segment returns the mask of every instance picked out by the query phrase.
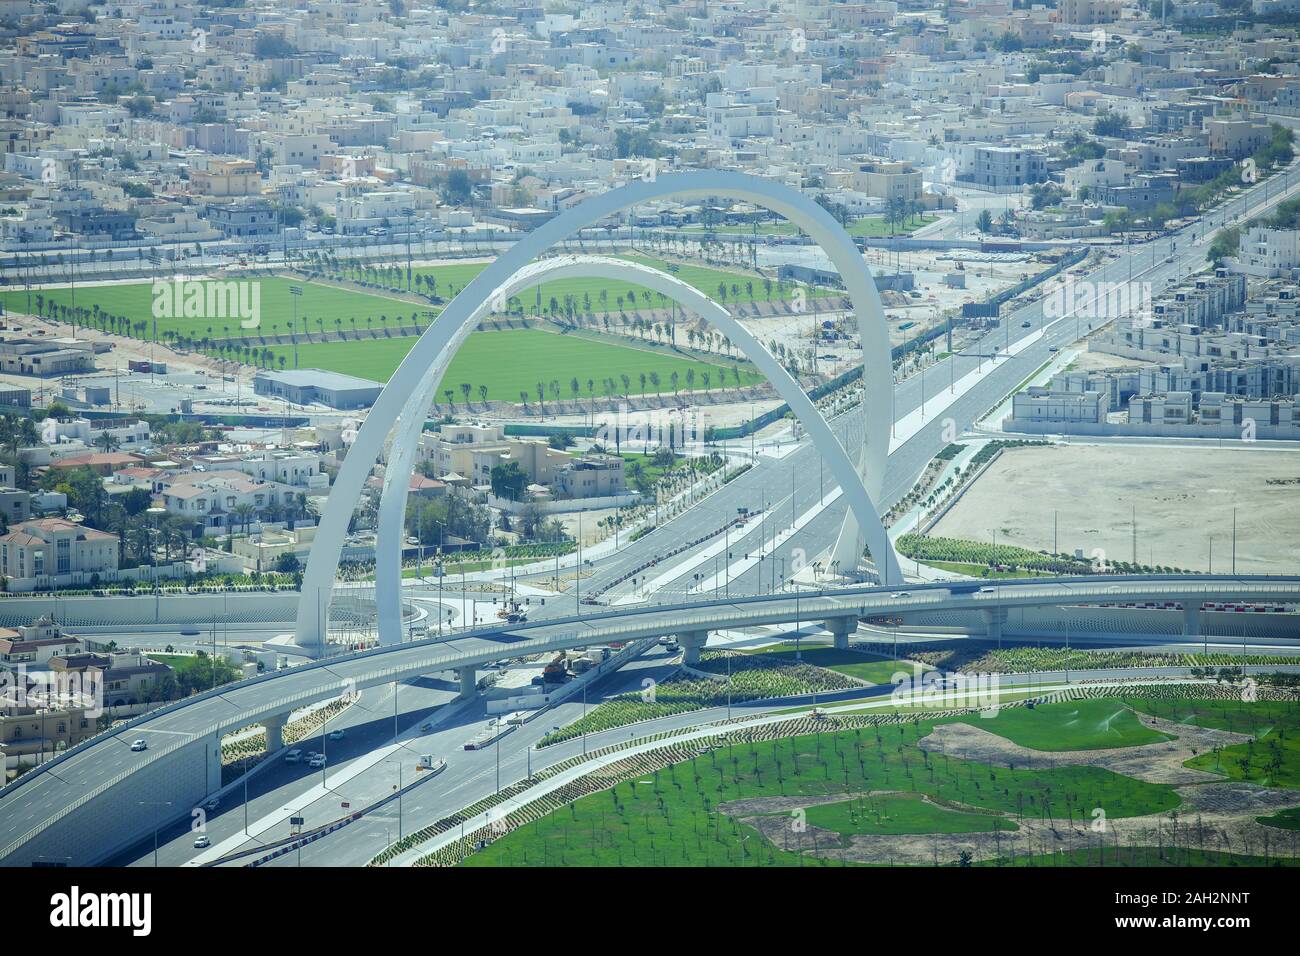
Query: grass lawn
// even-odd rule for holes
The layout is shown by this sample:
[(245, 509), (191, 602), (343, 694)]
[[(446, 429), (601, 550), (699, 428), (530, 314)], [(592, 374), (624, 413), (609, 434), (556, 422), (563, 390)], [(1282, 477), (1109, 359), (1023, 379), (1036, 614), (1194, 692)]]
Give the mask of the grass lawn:
[[(901, 671), (911, 677), (918, 665), (923, 670), (929, 670), (929, 666), (915, 662), (884, 659), (854, 651), (838, 650), (832, 647), (804, 645), (801, 649), (802, 661), (874, 684), (890, 684), (894, 674)], [(795, 661), (795, 644), (788, 642), (744, 653), (769, 655), (790, 662)]]
[(1164, 718), (1254, 736), (1254, 741), (1223, 747), (1194, 757), (1185, 763), (1188, 767), (1221, 774), (1230, 779), (1247, 781), (1264, 786), (1292, 788), (1300, 786), (1300, 709), (1293, 703), (1284, 701), (1188, 700), (1148, 700), (1130, 701), (1136, 709)]
[(1122, 702), (1111, 699), (1092, 699), (1040, 705), (1031, 710), (1027, 708), (1003, 708), (995, 718), (970, 717), (966, 722), (1034, 750), (1051, 752), (1129, 747), (1158, 742), (1170, 737), (1142, 725), (1134, 713)]
[[(935, 723), (925, 720), (721, 747), (561, 807), (499, 839), (465, 861), (472, 866), (532, 865), (683, 866), (799, 865), (800, 857), (768, 843), (755, 831), (717, 808), (728, 800), (772, 796), (819, 796), (904, 788), (968, 806), (1011, 814), (1011, 818), (1087, 819), (1095, 807), (1104, 807), (1111, 818), (1169, 811), (1181, 802), (1172, 788), (1136, 780), (1096, 767), (1068, 767), (1034, 770), (993, 767), (952, 758), (931, 759), (927, 768), (917, 742), (931, 732)], [(802, 865), (819, 865), (805, 856)]]
[[(618, 300), (622, 296), (624, 310), (670, 307), (669, 301), (641, 286), (596, 278), (575, 278), (548, 282), (516, 294), (526, 314), (534, 314), (539, 301), (543, 312), (548, 311), (553, 297), (562, 306), (566, 296), (573, 296), (586, 312), (617, 312), (620, 308)], [(769, 297), (762, 278), (753, 273), (689, 265), (634, 253), (619, 257), (671, 273), (682, 281), (717, 299), (719, 281), (727, 286), (726, 302), (766, 301)], [(457, 293), (487, 266), (483, 262), (414, 268), (413, 274), (431, 276), (436, 282), (435, 293), (447, 299)], [(795, 283), (785, 283), (780, 289), (773, 283), (771, 299), (789, 299), (793, 294)], [(421, 284), (416, 291), (427, 291), (427, 285)]]
[(991, 832), (997, 830), (1009, 831), (1019, 829), (1012, 820), (990, 814), (952, 810), (921, 799), (920, 794), (889, 794), (858, 798), (838, 803), (820, 805), (807, 808), (807, 822), (811, 825), (837, 832), (846, 837), (856, 834), (877, 835)]
[(694, 459), (697, 474), (706, 474), (714, 470), (711, 466), (709, 457), (705, 456), (692, 457), (677, 454), (672, 465), (664, 466), (654, 464), (656, 455), (642, 453), (624, 452), (620, 455), (629, 466), (635, 462), (639, 463), (644, 473), (652, 479), (658, 481), (671, 470), (685, 467)]
[[(428, 324), (421, 314), (429, 308), (400, 300), (275, 276), (243, 280), (259, 283), (261, 325), (259, 329), (241, 330), (238, 316), (206, 318), (158, 318), (159, 340), (167, 330), (197, 338), (239, 338), (246, 335), (252, 342), (259, 335), (289, 334), (295, 306), (288, 288), (298, 284), (304, 291), (298, 302), (298, 330), (313, 333), (361, 330), (372, 328), (412, 326), (411, 314), (416, 313), (421, 328)], [(127, 316), (133, 327), (128, 334), (138, 338), (153, 339), (153, 287), (151, 282), (136, 283), (79, 287), (76, 298), (78, 308), (91, 308), (99, 304), (102, 313)], [(0, 300), (7, 310), (28, 311), (26, 292), (0, 293)], [(70, 288), (43, 290), (46, 317), (50, 300), (64, 306), (72, 303)], [(32, 310), (38, 308), (35, 292), (32, 297)], [(92, 328), (102, 324), (91, 317)], [(107, 332), (115, 328), (104, 322)], [(144, 329), (134, 327), (146, 322)]]
[(1273, 827), (1291, 830), (1300, 830), (1300, 807), (1293, 807), (1271, 815), (1256, 818), (1259, 823)]
[(149, 658), (167, 666), (178, 672), (194, 669), (204, 665), (206, 659), (191, 655), (157, 654), (149, 654)]
[(995, 579), (1031, 578), (1052, 576), (1049, 572), (1024, 570), (1006, 571), (996, 571), (985, 565), (943, 561), (922, 561), (921, 563), (934, 568), (973, 577)]
[[(735, 369), (739, 370), (739, 382), (746, 385), (763, 380), (757, 372), (738, 366), (727, 367), (682, 358), (675, 355), (534, 329), (475, 332), (456, 354), (442, 382), (438, 402), (445, 402), (445, 389), (452, 388), (456, 405), (462, 404), (461, 383), (471, 384), (471, 404), (480, 401), (479, 386), (487, 386), (489, 399), (519, 401), (521, 391), (527, 391), (529, 403), (537, 403), (536, 385), (540, 381), (546, 390), (546, 402), (552, 401), (549, 382), (558, 381), (561, 399), (572, 399), (571, 380), (578, 378), (581, 398), (590, 397), (586, 382), (591, 378), (597, 395), (603, 395), (602, 379), (628, 374), (631, 394), (656, 393), (650, 375), (657, 373), (660, 378), (659, 393), (672, 394), (672, 372), (678, 373), (680, 389), (685, 390), (688, 370), (694, 372), (694, 389), (706, 388), (704, 376), (709, 375), (708, 388), (737, 385)], [(325, 368), (385, 383), (416, 342), (414, 337), (298, 345), (298, 368)], [(294, 367), (292, 345), (271, 347), (274, 357), (284, 356), (288, 368)], [(644, 388), (639, 380), (643, 372), (647, 377)]]

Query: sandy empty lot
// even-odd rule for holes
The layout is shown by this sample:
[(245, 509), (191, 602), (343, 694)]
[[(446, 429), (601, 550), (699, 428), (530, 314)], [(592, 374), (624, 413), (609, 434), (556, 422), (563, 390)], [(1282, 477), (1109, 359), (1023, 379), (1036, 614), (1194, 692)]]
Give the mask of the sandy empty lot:
[(1053, 548), (1053, 513), (1059, 513), (1059, 552), (1104, 550), (1112, 560), (1133, 560), (1133, 507), (1137, 513), (1137, 562), (1206, 570), (1213, 538), (1213, 569), (1221, 574), (1230, 570), (1234, 508), (1237, 527), (1236, 568), (1242, 572), (1276, 573), (1300, 570), (1300, 484), (1268, 484), (1268, 479), (1300, 479), (1300, 451), (1112, 445), (1070, 445), (1006, 450), (930, 534), (992, 542), (1015, 544), (1035, 550)]

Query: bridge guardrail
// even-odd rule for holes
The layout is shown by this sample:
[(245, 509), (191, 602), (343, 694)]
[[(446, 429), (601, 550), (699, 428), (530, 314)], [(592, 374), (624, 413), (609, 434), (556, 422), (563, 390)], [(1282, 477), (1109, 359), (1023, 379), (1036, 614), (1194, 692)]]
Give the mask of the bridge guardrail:
[[(874, 585), (791, 595), (757, 595), (713, 601), (635, 608), (607, 608), (593, 617), (578, 616), (513, 625), (472, 628), (448, 638), (403, 643), (325, 659), (283, 671), (269, 673), (181, 700), (129, 720), (109, 734), (96, 736), (68, 750), (0, 790), (0, 799), (10, 796), (24, 784), (43, 777), (50, 768), (160, 716), (213, 699), (241, 693), (265, 681), (301, 676), (311, 670), (357, 664), (371, 658), (391, 655), (472, 637), (484, 638), (576, 624), (588, 629), (572, 630), (511, 646), (510, 651), (543, 652), (572, 644), (599, 640), (605, 635), (621, 640), (674, 629), (710, 630), (721, 624), (735, 626), (734, 614), (700, 615), (700, 609), (769, 604), (775, 619), (787, 618), (790, 606), (799, 604), (811, 622), (829, 612), (846, 612), (846, 604), (859, 616), (865, 616), (877, 602), (870, 599), (897, 593), (896, 588)], [(1243, 593), (1270, 592), (1269, 584), (1286, 581), (1300, 586), (1300, 575), (1191, 576), (1187, 575), (1108, 575), (1053, 579), (1019, 579), (997, 582), (993, 595), (965, 595), (973, 603), (1002, 604), (1008, 591), (1079, 586), (1076, 599), (1109, 598), (1113, 589), (1128, 583), (1181, 585), (1170, 590), (1188, 594), (1231, 586)], [(455, 652), (339, 679), (341, 685), (370, 686), (407, 676), (464, 666), (466, 658), (490, 656), (478, 653)], [(0, 857), (7, 856), (36, 834), (140, 769), (194, 742), (193, 736), (150, 752), (144, 762), (118, 774), (72, 802), (0, 851)], [(287, 712), (321, 699), (321, 689), (315, 686), (242, 711), (238, 717), (218, 721), (207, 733), (218, 734), (250, 724), (267, 715)], [(908, 585), (909, 609), (930, 610), (913, 592), (947, 592), (952, 582)], [(592, 626), (592, 622), (607, 618), (652, 616), (643, 628)], [(664, 619), (676, 612), (690, 613), (691, 619), (665, 627)]]

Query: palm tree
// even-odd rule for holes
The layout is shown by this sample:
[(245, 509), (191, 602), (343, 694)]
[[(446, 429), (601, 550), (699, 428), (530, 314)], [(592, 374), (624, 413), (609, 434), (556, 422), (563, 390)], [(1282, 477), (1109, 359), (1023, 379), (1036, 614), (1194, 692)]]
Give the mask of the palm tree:
[(120, 442), (117, 437), (106, 431), (103, 431), (95, 438), (94, 443), (97, 447), (101, 447), (106, 454), (117, 450), (120, 446)]
[(246, 503), (241, 503), (234, 506), (230, 512), (231, 518), (241, 527), (244, 534), (248, 534), (248, 529), (256, 513), (256, 509), (253, 505)]

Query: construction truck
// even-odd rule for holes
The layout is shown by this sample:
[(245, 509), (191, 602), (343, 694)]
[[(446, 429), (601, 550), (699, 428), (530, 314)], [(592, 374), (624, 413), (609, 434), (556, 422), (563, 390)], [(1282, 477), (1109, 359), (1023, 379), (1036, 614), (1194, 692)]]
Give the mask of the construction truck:
[(516, 600), (511, 600), (504, 605), (496, 614), (497, 618), (508, 623), (521, 623), (527, 621), (527, 615), (525, 610), (521, 604)]
[(564, 681), (568, 675), (567, 659), (565, 652), (560, 652), (552, 661), (545, 666), (542, 675), (545, 682), (559, 683)]

